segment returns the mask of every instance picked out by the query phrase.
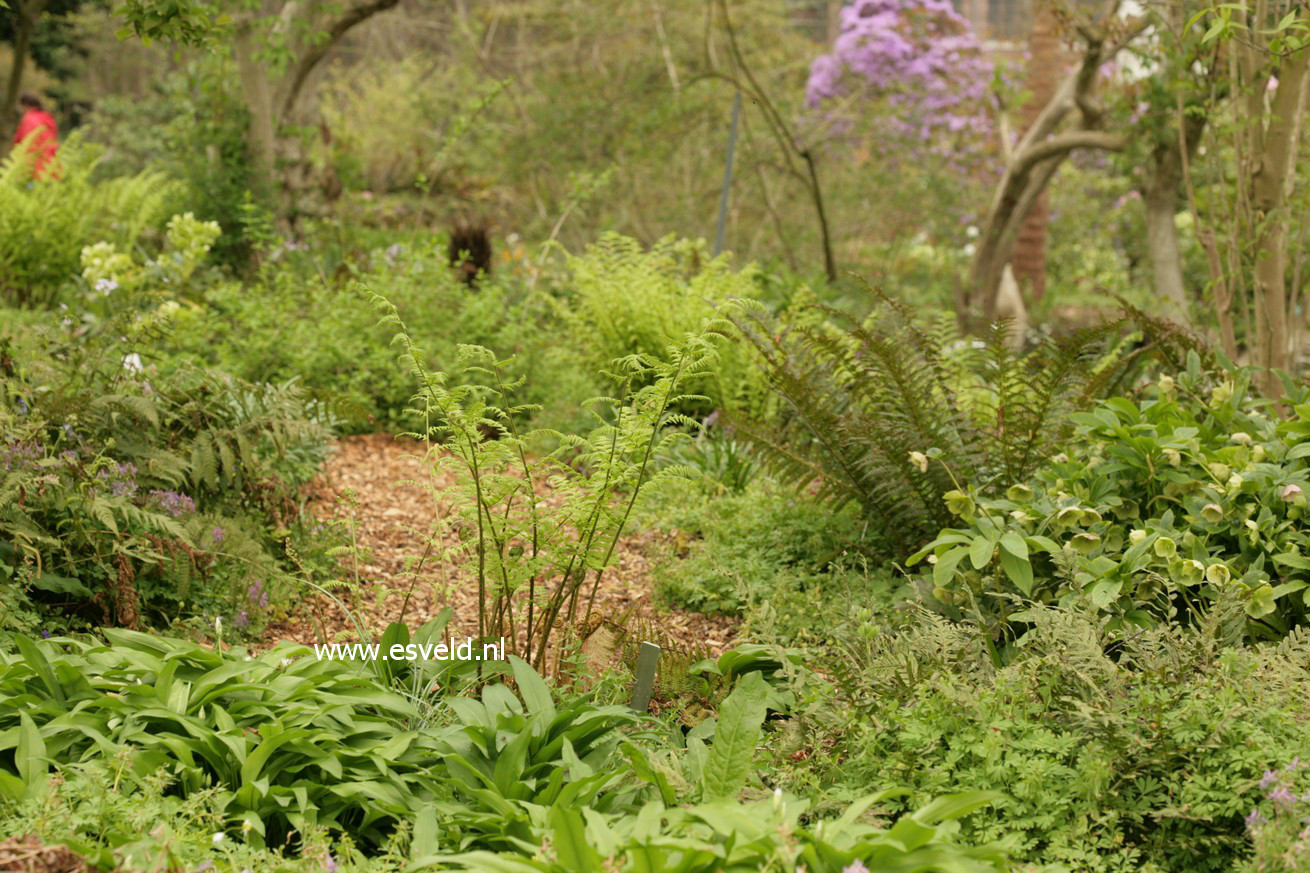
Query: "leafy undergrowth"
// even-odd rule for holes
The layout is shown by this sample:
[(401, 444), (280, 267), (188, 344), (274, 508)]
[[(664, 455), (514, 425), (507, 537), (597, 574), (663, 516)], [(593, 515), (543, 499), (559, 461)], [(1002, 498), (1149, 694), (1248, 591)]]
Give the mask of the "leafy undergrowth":
[[(1001, 870), (1003, 855), (996, 847), (969, 847), (955, 841), (955, 820), (999, 799), (991, 792), (972, 792), (929, 803), (889, 825), (880, 816), (895, 791), (864, 795), (837, 815), (814, 816), (809, 800), (761, 785), (754, 763), (774, 689), (758, 670), (742, 674), (714, 720), (688, 735), (591, 695), (559, 698), (525, 663), (515, 658), (478, 678), (475, 662), (356, 662), (320, 660), (307, 648), (288, 644), (256, 657), (133, 632), (108, 630), (105, 643), (65, 638), (39, 641), (16, 637), (17, 652), (0, 660), (0, 837), (34, 835), (47, 844), (64, 844), (102, 869), (416, 869), (446, 868), (556, 871), (784, 869)], [(414, 643), (439, 640), (445, 631), (444, 619), (417, 630)], [(396, 625), (384, 639), (412, 642), (408, 632)]]

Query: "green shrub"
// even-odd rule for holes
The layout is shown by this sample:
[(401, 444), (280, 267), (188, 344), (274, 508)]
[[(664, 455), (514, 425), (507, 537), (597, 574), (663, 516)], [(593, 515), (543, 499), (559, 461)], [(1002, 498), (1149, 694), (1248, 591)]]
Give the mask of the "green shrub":
[(98, 182), (93, 175), (99, 157), (97, 151), (73, 136), (59, 150), (59, 175), (31, 182), (30, 157), (20, 149), (12, 151), (0, 167), (0, 299), (13, 306), (51, 305), (80, 271), (80, 255), (83, 247), (102, 240), (128, 250), (162, 227), (179, 189), (158, 172), (143, 172), (134, 176)]
[(257, 626), (279, 602), (290, 599), (285, 538), (300, 529), (299, 490), (320, 468), (329, 435), (322, 415), (294, 384), (255, 385), (212, 371), (185, 366), (162, 374), (151, 362), (150, 343), (167, 309), (138, 317), (141, 308), (128, 304), (94, 331), (73, 325), (30, 333), (15, 344), (0, 339), (0, 625), (30, 629), (96, 623), (167, 623), (191, 615), (222, 614), (237, 628)]
[[(654, 577), (660, 594), (673, 604), (705, 612), (747, 613), (751, 606), (803, 599), (805, 592), (854, 586), (863, 591), (868, 575), (861, 572), (867, 554), (877, 549), (878, 540), (868, 537), (857, 513), (848, 510), (835, 513), (826, 505), (760, 478), (739, 495), (707, 496), (688, 489), (646, 518), (646, 525), (673, 531), (666, 548), (673, 552), (654, 565)], [(804, 628), (813, 616), (778, 608), (778, 618), (789, 629), (785, 637)], [(879, 576), (879, 587), (890, 589), (888, 581)]]
[(473, 291), (456, 279), (446, 263), (439, 239), (416, 236), (412, 242), (363, 254), (361, 263), (342, 267), (343, 277), (326, 280), (315, 272), (313, 258), (285, 244), (253, 283), (222, 282), (209, 287), (202, 304), (177, 313), (165, 347), (176, 357), (197, 360), (253, 382), (295, 380), (341, 415), (345, 429), (364, 432), (407, 429), (414, 424), (405, 412), (415, 391), (411, 377), (395, 363), (391, 331), (378, 325), (378, 316), (357, 287), (384, 292), (439, 370), (454, 367), (460, 344), (483, 345), (514, 355), (529, 381), (521, 401), (541, 407), (535, 421), (544, 427), (572, 430), (585, 423), (577, 411), (584, 400), (600, 392), (589, 369), (578, 365), (575, 346), (556, 304), (547, 294), (531, 291), (518, 277), (495, 274)]
[(1005, 497), (960, 494), (950, 506), (959, 520), (909, 561), (913, 563), (930, 554), (933, 595), (952, 615), (981, 613), (991, 625), (1023, 624), (1023, 603), (1086, 603), (1109, 616), (1112, 626), (1125, 634), (1160, 621), (1193, 622), (1222, 592), (1235, 592), (1244, 602), (1251, 636), (1274, 637), (1305, 621), (1310, 584), (1310, 537), (1305, 518), (1306, 493), (1310, 488), (1306, 458), (1310, 456), (1310, 403), (1304, 390), (1292, 390), (1287, 401), (1294, 406), (1285, 419), (1249, 391), (1249, 372), (1236, 369), (1207, 375), (1194, 353), (1185, 372), (1162, 378), (1139, 399), (1111, 398), (1090, 412), (1071, 416), (1075, 430), (1065, 452), (1031, 476), (1007, 479)]
[(1031, 628), (1011, 663), (998, 670), (976, 628), (922, 615), (903, 628), (846, 626), (842, 655), (823, 665), (837, 681), (839, 704), (819, 691), (796, 729), (797, 758), (831, 762), (817, 774), (794, 771), (798, 780), (826, 783), (835, 795), (863, 791), (867, 785), (898, 784), (909, 786), (908, 805), (924, 796), (982, 788), (1006, 794), (1008, 801), (962, 821), (965, 841), (1003, 840), (1018, 861), (1086, 871), (1230, 871), (1248, 851), (1244, 819), (1266, 793), (1259, 785), (1263, 773), (1310, 751), (1310, 723), (1302, 701), (1310, 682), (1310, 637), (1300, 632), (1279, 646), (1233, 647), (1235, 626), (1240, 636), (1241, 605), (1230, 599), (1195, 629), (1157, 628), (1118, 641), (1103, 620), (1049, 608), (1035, 609)]

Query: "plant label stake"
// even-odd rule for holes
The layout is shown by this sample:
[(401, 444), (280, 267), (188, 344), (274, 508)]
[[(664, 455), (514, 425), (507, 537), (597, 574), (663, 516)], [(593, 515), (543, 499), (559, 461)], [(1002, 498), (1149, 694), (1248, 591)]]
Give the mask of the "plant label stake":
[(648, 711), (657, 666), (661, 651), (660, 647), (650, 642), (643, 642), (640, 647), (636, 668), (636, 677), (630, 707), (635, 710), (643, 712)]

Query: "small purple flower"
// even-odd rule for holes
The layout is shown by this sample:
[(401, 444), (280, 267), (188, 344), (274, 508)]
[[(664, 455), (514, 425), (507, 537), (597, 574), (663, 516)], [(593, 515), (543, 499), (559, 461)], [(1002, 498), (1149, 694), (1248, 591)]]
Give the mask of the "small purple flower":
[(1258, 809), (1253, 809), (1249, 815), (1245, 819), (1246, 826), (1250, 831), (1268, 822), (1266, 817), (1261, 814)]
[(222, 544), (225, 534), (224, 530), (220, 526), (215, 526), (210, 533), (210, 537), (214, 545)]
[(248, 587), (248, 597), (251, 603), (260, 608), (265, 608), (268, 604), (268, 595), (261, 580)]
[(337, 873), (338, 865), (334, 858), (330, 855), (328, 855), (325, 864), (325, 873)]
[(1269, 793), (1268, 798), (1274, 801), (1277, 806), (1282, 809), (1289, 809), (1297, 803), (1297, 797), (1285, 786), (1281, 786)]
[(18, 397), (16, 399), (20, 415), (27, 415), (29, 411), (29, 407), (24, 398)]
[(195, 509), (194, 501), (188, 496), (174, 491), (152, 490), (150, 494), (156, 501), (161, 509), (174, 518), (193, 513)]
[(235, 617), (233, 623), (236, 628), (243, 629), (249, 626), (250, 622), (248, 613), (244, 610), (240, 610)]
[(41, 629), (42, 639), (47, 639), (51, 638), (51, 633), (45, 629)]
[(1278, 777), (1277, 771), (1271, 770), (1266, 770), (1259, 784), (1260, 790), (1267, 790), (1277, 781)]
[(68, 449), (62, 452), (61, 452), (59, 457), (66, 463), (71, 465), (77, 463), (79, 456), (77, 451), (72, 449)]
[(30, 442), (12, 442), (0, 449), (0, 463), (6, 472), (15, 470), (36, 469), (37, 461), (44, 456), (45, 452), (44, 446), (38, 443)]
[(1299, 756), (1295, 758), (1285, 766), (1285, 770), (1290, 771), (1294, 771), (1302, 767)]

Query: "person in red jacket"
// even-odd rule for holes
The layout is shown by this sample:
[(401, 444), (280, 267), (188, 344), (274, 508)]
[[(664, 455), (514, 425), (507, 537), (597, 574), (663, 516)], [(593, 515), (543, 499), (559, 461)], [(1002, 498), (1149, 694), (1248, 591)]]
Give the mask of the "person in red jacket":
[(27, 150), (35, 156), (33, 167), (33, 176), (37, 179), (46, 178), (48, 169), (53, 176), (55, 170), (51, 167), (58, 150), (58, 131), (57, 124), (53, 116), (45, 111), (40, 99), (28, 92), (20, 97), (19, 103), (23, 110), (23, 114), (14, 137), (14, 144), (18, 146), (26, 143)]

